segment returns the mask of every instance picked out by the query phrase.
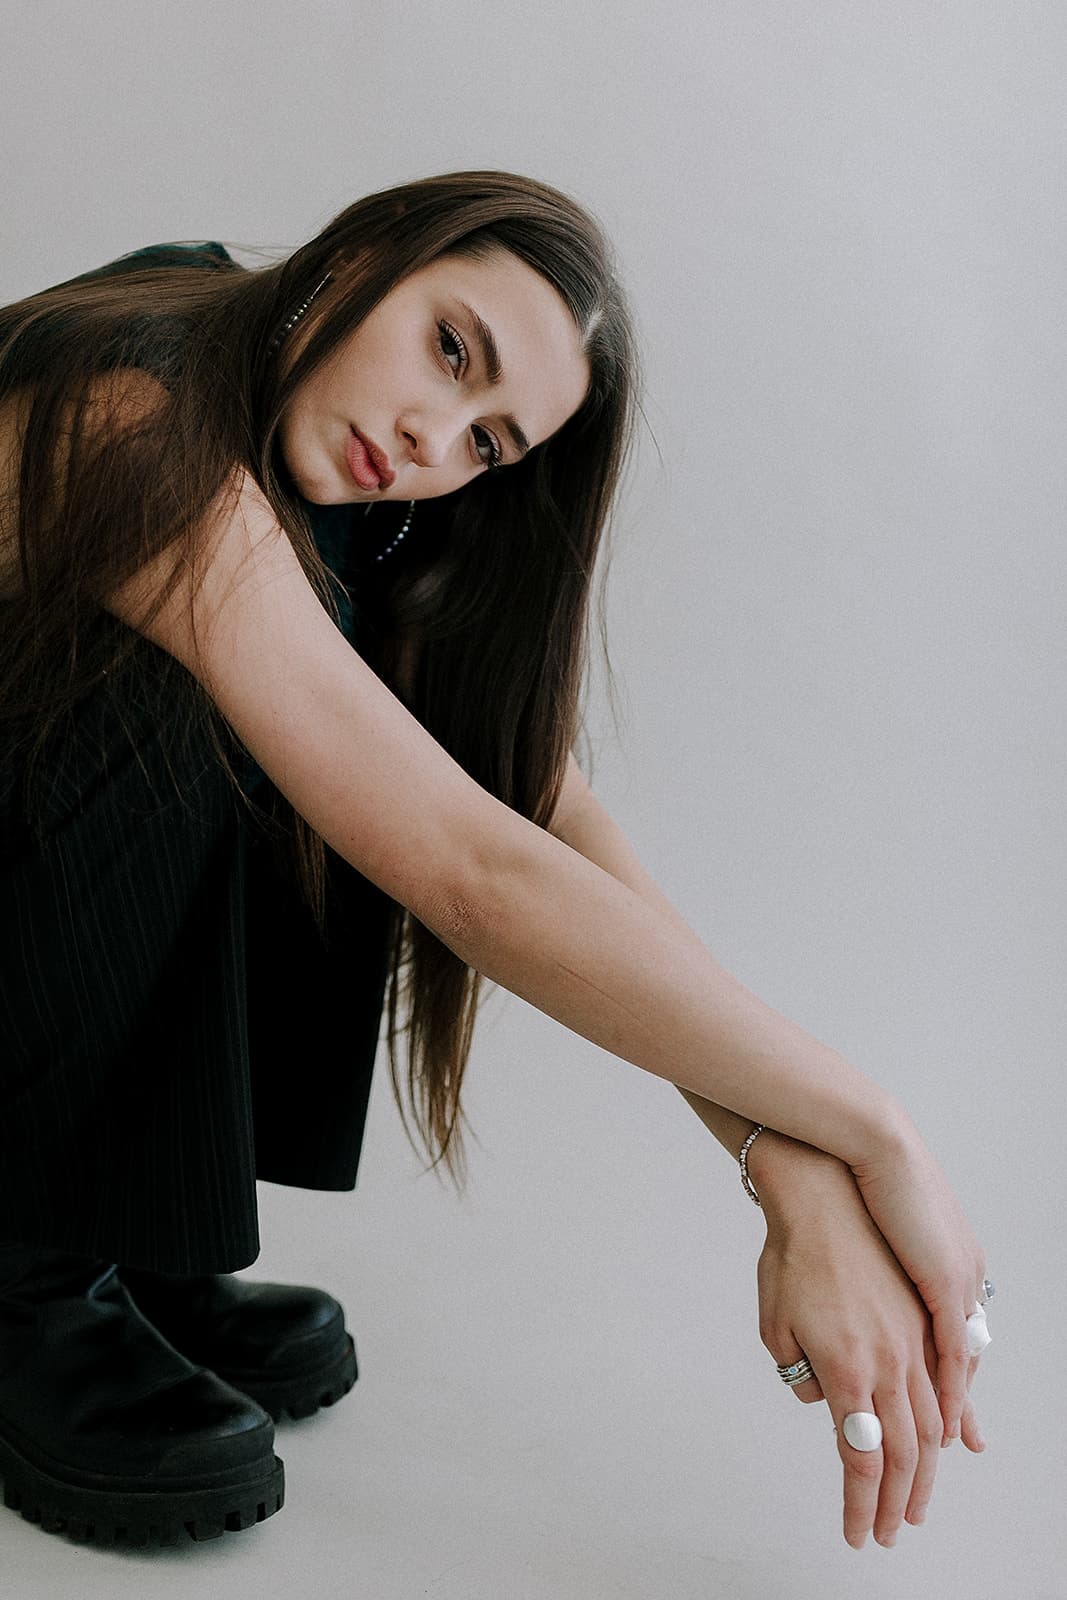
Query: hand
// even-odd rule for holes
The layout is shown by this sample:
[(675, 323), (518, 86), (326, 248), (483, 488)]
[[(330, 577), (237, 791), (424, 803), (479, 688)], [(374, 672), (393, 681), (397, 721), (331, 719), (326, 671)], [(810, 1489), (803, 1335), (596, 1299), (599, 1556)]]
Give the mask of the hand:
[(931, 1318), (938, 1368), (939, 1403), (946, 1443), (959, 1436), (969, 1383), (975, 1369), (967, 1348), (966, 1319), (975, 1309), (985, 1272), (984, 1256), (944, 1175), (912, 1124), (902, 1116), (875, 1156), (851, 1168), (867, 1209), (915, 1286)]
[[(817, 1377), (793, 1388), (797, 1398), (807, 1403), (826, 1399), (836, 1427), (838, 1450), (844, 1469), (844, 1537), (858, 1549), (872, 1528), (877, 1541), (891, 1546), (902, 1519), (917, 1524), (924, 1519), (937, 1468), (943, 1428), (936, 1395), (937, 1361), (930, 1316), (912, 1283), (873, 1222), (849, 1168), (839, 1160), (767, 1130), (754, 1145), (750, 1170), (762, 1199), (769, 1233), (758, 1266), (761, 1338), (777, 1363), (788, 1364), (806, 1354)], [(844, 1440), (843, 1417), (854, 1411), (873, 1411), (883, 1423), (883, 1445), (875, 1451), (857, 1452)], [(973, 1452), (984, 1448), (971, 1404), (962, 1405), (963, 1440)]]

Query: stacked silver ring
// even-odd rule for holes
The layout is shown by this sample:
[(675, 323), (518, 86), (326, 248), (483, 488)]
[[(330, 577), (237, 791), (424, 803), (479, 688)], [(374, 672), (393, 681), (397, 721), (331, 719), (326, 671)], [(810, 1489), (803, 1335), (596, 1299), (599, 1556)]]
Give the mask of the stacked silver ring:
[(807, 1357), (803, 1355), (798, 1362), (786, 1365), (780, 1364), (775, 1367), (784, 1384), (791, 1387), (815, 1377)]
[(982, 1292), (979, 1298), (979, 1304), (983, 1305), (993, 1298), (996, 1292), (993, 1283), (987, 1278), (983, 1278)]

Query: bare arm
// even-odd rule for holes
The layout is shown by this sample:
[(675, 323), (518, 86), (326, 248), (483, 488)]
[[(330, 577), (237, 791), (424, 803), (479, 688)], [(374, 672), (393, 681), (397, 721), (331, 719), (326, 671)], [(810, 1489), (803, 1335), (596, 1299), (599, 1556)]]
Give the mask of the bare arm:
[(941, 1399), (946, 1427), (959, 1429), (967, 1369), (965, 1317), (971, 1312), (985, 1261), (943, 1176), (901, 1108), (832, 1049), (768, 1007), (720, 967), (692, 932), (578, 852), (508, 808), (473, 782), (354, 652), (323, 610), (261, 491), (246, 477), (236, 504), (223, 504), (205, 534), (210, 553), (204, 582), (191, 594), (184, 576), (146, 621), (165, 572), (154, 562), (110, 598), (113, 609), (195, 672), (262, 769), (333, 848), (432, 930), (467, 963), (602, 1047), (707, 1101), (836, 1156), (853, 1168), (864, 1202), (931, 1312), (944, 1383)]
[[(894, 1141), (902, 1114), (894, 1102), (833, 1050), (764, 1004), (719, 965), (692, 932), (581, 854), (502, 804), (472, 781), (352, 650), (321, 607), (262, 494), (249, 478), (238, 503), (213, 528), (208, 573), (191, 606), (180, 589), (144, 631), (199, 676), (230, 723), (269, 777), (330, 845), (423, 922), (469, 964), (601, 1047), (700, 1096), (855, 1163)], [(134, 626), (159, 574), (144, 573), (114, 597), (114, 609)]]
[[(692, 935), (692, 930), (645, 869), (623, 831), (594, 794), (572, 755), (568, 760), (567, 772), (549, 830), (630, 888), (683, 932)], [(767, 1128), (753, 1145), (748, 1160), (750, 1175), (767, 1203), (767, 1220), (778, 1217), (780, 1210), (804, 1192), (808, 1178), (816, 1182), (825, 1173), (836, 1185), (844, 1176), (853, 1190), (856, 1186), (845, 1164), (826, 1152)], [(724, 1149), (735, 1158), (755, 1124), (749, 1119), (676, 1084), (682, 1096)], [(797, 1182), (803, 1173), (805, 1183)]]
[[(641, 863), (624, 832), (593, 793), (573, 756), (569, 757), (567, 771), (550, 831), (631, 889), (687, 935), (697, 937)], [(758, 1192), (772, 1193), (778, 1174), (796, 1173), (795, 1162), (817, 1171), (828, 1162), (827, 1154), (769, 1128), (750, 1149), (749, 1170)], [(736, 1160), (744, 1141), (756, 1123), (676, 1083), (680, 1093), (711, 1134)]]
[(965, 1319), (972, 1309), (985, 1262), (943, 1175), (900, 1107), (833, 1050), (759, 1000), (719, 966), (693, 933), (571, 847), (515, 813), (473, 782), (352, 650), (319, 603), (255, 482), (244, 478), (236, 504), (223, 504), (205, 534), (210, 551), (205, 580), (192, 595), (181, 581), (145, 621), (165, 571), (146, 568), (110, 599), (114, 610), (195, 672), (261, 767), (332, 847), (417, 917), (469, 964), (600, 1046), (707, 1101), (840, 1158), (853, 1168), (864, 1202), (930, 1309), (946, 1384), (941, 1399), (946, 1426), (959, 1428), (967, 1368)]

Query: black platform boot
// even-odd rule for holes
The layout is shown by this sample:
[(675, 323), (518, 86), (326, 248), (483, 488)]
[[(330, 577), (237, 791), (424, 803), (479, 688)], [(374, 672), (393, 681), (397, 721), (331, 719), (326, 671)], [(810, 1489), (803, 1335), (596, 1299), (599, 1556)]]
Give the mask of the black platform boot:
[(6, 1505), (46, 1529), (101, 1543), (172, 1544), (188, 1534), (199, 1541), (251, 1526), (281, 1509), (284, 1496), (283, 1464), (273, 1453), (273, 1421), (256, 1403), (174, 1349), (131, 1300), (113, 1264), (31, 1246), (0, 1244), (0, 1469)]
[(307, 1417), (321, 1407), (332, 1405), (354, 1386), (358, 1373), (354, 1342), (346, 1329), (344, 1308), (333, 1296), (317, 1288), (251, 1281), (230, 1275), (173, 1276), (119, 1267), (119, 1275), (140, 1309), (165, 1338), (191, 1360), (204, 1365), (259, 1404), (275, 1419)]

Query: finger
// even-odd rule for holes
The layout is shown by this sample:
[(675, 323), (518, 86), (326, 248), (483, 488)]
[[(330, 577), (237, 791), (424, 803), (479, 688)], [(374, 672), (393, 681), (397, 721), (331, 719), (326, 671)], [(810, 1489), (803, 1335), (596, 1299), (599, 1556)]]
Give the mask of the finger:
[[(975, 1410), (970, 1397), (970, 1391), (980, 1363), (980, 1356), (971, 1356), (968, 1365), (966, 1380), (967, 1395), (961, 1416), (961, 1435), (964, 1445), (973, 1453), (981, 1453), (986, 1447), (986, 1443), (979, 1429)], [(976, 1290), (976, 1308), (985, 1311), (992, 1294), (992, 1285), (989, 1285), (989, 1295), (986, 1291), (988, 1281), (985, 1277), (985, 1268), (983, 1260), (981, 1279)]]
[(965, 1321), (969, 1358), (980, 1358), (992, 1339), (988, 1326), (988, 1321), (984, 1308), (979, 1305), (975, 1305), (972, 1312)]
[(923, 1343), (925, 1366), (936, 1397), (937, 1389), (938, 1358), (930, 1324), (928, 1322), (924, 1336)]
[(843, 1425), (846, 1415), (859, 1412), (871, 1413), (874, 1409), (872, 1397), (855, 1395), (843, 1399), (838, 1391), (829, 1403), (835, 1424), (839, 1453), (844, 1469), (844, 1494), (843, 1531), (846, 1542), (854, 1549), (862, 1548), (875, 1520), (883, 1468), (883, 1453), (881, 1447), (866, 1451), (855, 1449), (846, 1438)]
[[(765, 1341), (772, 1354), (777, 1365), (791, 1366), (807, 1358), (801, 1346), (791, 1333), (781, 1333), (775, 1335), (769, 1342)], [(798, 1400), (808, 1404), (825, 1398), (816, 1375), (801, 1382), (788, 1385)], [(814, 1372), (814, 1364), (808, 1361)]]
[(979, 1428), (973, 1404), (969, 1398), (965, 1404), (961, 1419), (961, 1434), (964, 1445), (973, 1453), (982, 1453), (986, 1447), (986, 1443)]
[(826, 1398), (816, 1376), (800, 1383), (790, 1385), (793, 1395), (803, 1403), (809, 1404)]
[[(980, 1356), (972, 1356), (969, 1361), (966, 1379), (967, 1395), (961, 1416), (961, 1435), (964, 1445), (973, 1453), (981, 1453), (987, 1447), (978, 1425), (975, 1410), (970, 1397), (970, 1390), (980, 1363)], [(986, 1302), (984, 1277), (982, 1283), (977, 1293), (976, 1300), (978, 1306), (984, 1309)]]
[[(968, 1362), (966, 1381), (967, 1396), (961, 1416), (961, 1435), (967, 1448), (979, 1454), (985, 1447), (985, 1441), (978, 1427), (974, 1407), (970, 1400), (969, 1392), (980, 1363), (980, 1357), (971, 1357)], [(936, 1392), (938, 1367), (938, 1357), (932, 1338), (928, 1335), (924, 1341), (924, 1355), (927, 1372)], [(942, 1440), (947, 1444), (950, 1440)], [(909, 1514), (907, 1520), (912, 1520)]]
[[(915, 1422), (906, 1381), (902, 1378), (899, 1382), (881, 1386), (875, 1393), (873, 1409), (881, 1420), (884, 1432), (882, 1448), (883, 1468), (873, 1529), (875, 1540), (887, 1548), (893, 1545), (912, 1491), (920, 1459)], [(941, 1416), (937, 1412), (938, 1430)]]
[[(914, 1374), (909, 1386), (909, 1393), (915, 1425), (919, 1456), (904, 1519), (913, 1525), (920, 1525), (925, 1519), (939, 1462), (942, 1433), (942, 1423), (935, 1390), (929, 1374)], [(966, 1418), (970, 1403), (963, 1412)]]
[(959, 1436), (961, 1415), (966, 1396), (966, 1379), (970, 1358), (967, 1342), (965, 1313), (944, 1309), (931, 1314), (938, 1361), (938, 1398), (943, 1427), (942, 1445), (946, 1445)]

